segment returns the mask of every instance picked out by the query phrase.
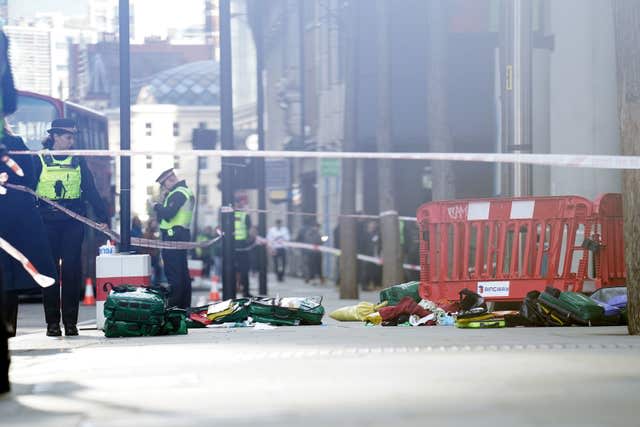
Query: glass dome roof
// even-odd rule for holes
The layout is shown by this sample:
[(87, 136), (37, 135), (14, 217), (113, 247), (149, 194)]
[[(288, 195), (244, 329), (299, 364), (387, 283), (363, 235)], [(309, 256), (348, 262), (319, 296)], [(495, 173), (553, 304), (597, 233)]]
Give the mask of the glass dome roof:
[(193, 62), (163, 71), (146, 78), (132, 81), (132, 104), (168, 104), (186, 106), (212, 106), (219, 105), (219, 66), (217, 62), (209, 60)]

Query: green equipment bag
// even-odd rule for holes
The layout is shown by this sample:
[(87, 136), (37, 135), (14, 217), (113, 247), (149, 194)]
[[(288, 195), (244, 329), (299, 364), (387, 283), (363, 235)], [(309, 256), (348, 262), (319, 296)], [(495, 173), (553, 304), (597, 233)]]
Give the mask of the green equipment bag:
[(278, 326), (318, 325), (322, 324), (322, 318), (325, 311), (323, 306), (321, 305), (322, 297), (314, 297), (310, 298), (261, 298), (251, 300), (248, 306), (249, 316), (256, 322), (263, 323), (267, 323)]
[(421, 298), (419, 294), (419, 288), (420, 282), (416, 281), (413, 281), (397, 285), (384, 289), (380, 292), (380, 302), (388, 301), (388, 306), (396, 306), (404, 297), (411, 297), (416, 302), (420, 302)]
[(161, 329), (160, 325), (147, 324), (134, 322), (116, 321), (109, 319), (105, 319), (104, 329), (105, 336), (109, 338), (122, 337), (156, 336), (160, 334)]
[(238, 323), (243, 322), (247, 320), (249, 316), (249, 309), (250, 299), (246, 298), (242, 298), (233, 300), (233, 311), (226, 315), (217, 318), (212, 322), (213, 324), (232, 323)]
[(161, 334), (166, 335), (177, 335), (188, 334), (187, 322), (186, 315), (186, 310), (181, 309), (177, 308), (171, 308), (166, 311), (165, 321), (162, 327)]
[(165, 312), (167, 309), (167, 301), (166, 296), (161, 290), (123, 285), (125, 286), (121, 286), (113, 287), (105, 302), (104, 309), (105, 318), (114, 321), (120, 321), (133, 322), (156, 325), (163, 325), (165, 318)]
[(538, 299), (538, 304), (541, 312), (547, 317), (547, 321), (550, 325), (563, 326), (567, 326), (573, 324), (588, 326), (604, 322), (604, 309), (591, 299), (583, 294), (575, 292), (562, 292), (555, 288), (547, 287), (545, 291), (541, 293)]
[(156, 289), (123, 285), (123, 286), (113, 287), (105, 302), (104, 311), (105, 318), (104, 331), (106, 337), (131, 337), (165, 335), (182, 334), (187, 333), (186, 322), (186, 311), (174, 308), (167, 310), (167, 299), (166, 292)]

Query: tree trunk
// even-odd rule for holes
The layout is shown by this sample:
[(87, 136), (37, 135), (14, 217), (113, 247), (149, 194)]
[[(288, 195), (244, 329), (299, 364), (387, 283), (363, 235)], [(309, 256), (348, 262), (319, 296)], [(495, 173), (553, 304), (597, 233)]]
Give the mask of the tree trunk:
[[(427, 135), (431, 152), (446, 152), (453, 151), (452, 142), (447, 119), (447, 110), (448, 106), (447, 97), (447, 37), (448, 33), (445, 0), (428, 0), (428, 15), (427, 19), (428, 33), (427, 71)], [(445, 161), (433, 161), (432, 166), (432, 200), (442, 200), (455, 198), (455, 188), (454, 175), (451, 162)]]
[[(394, 162), (390, 160), (378, 160), (378, 187), (382, 249), (382, 282), (384, 286), (401, 283), (404, 278), (402, 253), (400, 245), (398, 214), (396, 210), (394, 176)], [(376, 0), (378, 47), (378, 92), (377, 107), (378, 111), (377, 130), (377, 146), (379, 152), (393, 152), (392, 139), (391, 110), (391, 67), (389, 22), (390, 16), (388, 8), (389, 0)]]
[[(623, 155), (640, 155), (640, 0), (612, 0), (615, 18), (616, 49), (617, 59), (619, 106), (620, 130)], [(623, 175), (624, 233), (628, 299), (629, 334), (640, 335), (640, 170), (624, 171)]]
[[(345, 87), (344, 137), (342, 143), (343, 151), (354, 151), (357, 134), (357, 103), (358, 61), (357, 50), (358, 36), (357, 9), (359, 4), (359, 0), (352, 0), (346, 6), (345, 12), (346, 24), (342, 27), (346, 34), (347, 52), (346, 56)], [(340, 245), (341, 253), (339, 262), (340, 270), (340, 299), (358, 299), (359, 293), (357, 278), (357, 240), (356, 223), (354, 218), (341, 216), (339, 220), (340, 232)], [(343, 215), (353, 215), (355, 211), (356, 177), (356, 161), (352, 159), (342, 159), (341, 188), (341, 211)]]

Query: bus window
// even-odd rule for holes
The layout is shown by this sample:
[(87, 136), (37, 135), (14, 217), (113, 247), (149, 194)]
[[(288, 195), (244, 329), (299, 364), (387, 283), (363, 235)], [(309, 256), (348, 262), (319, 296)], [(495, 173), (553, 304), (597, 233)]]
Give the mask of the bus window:
[(15, 134), (22, 137), (25, 143), (30, 150), (38, 150), (42, 149), (42, 142), (47, 135), (46, 131), (49, 127), (52, 121), (61, 116), (55, 104), (49, 101), (35, 97), (19, 94), (18, 97), (18, 110), (12, 115), (7, 118), (8, 123)]

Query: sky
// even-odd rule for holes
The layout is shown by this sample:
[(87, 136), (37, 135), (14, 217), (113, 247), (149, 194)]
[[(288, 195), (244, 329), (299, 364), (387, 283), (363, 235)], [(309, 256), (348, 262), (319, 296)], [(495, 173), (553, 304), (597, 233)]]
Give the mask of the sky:
[(9, 0), (8, 4), (10, 17), (20, 17), (18, 16), (30, 17), (34, 16), (37, 12), (46, 12), (59, 11), (65, 14), (74, 15), (82, 15), (86, 13), (87, 1), (85, 0)]
[[(169, 28), (176, 28), (181, 29), (196, 26), (203, 25), (204, 0), (129, 0), (134, 7), (136, 39), (140, 39), (153, 35), (165, 36)], [(86, 15), (88, 0), (9, 0), (9, 13), (11, 18), (20, 16), (31, 17), (37, 13), (60, 12), (70, 16), (81, 16)]]

